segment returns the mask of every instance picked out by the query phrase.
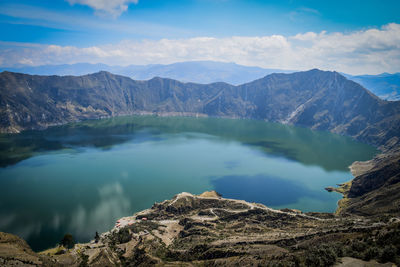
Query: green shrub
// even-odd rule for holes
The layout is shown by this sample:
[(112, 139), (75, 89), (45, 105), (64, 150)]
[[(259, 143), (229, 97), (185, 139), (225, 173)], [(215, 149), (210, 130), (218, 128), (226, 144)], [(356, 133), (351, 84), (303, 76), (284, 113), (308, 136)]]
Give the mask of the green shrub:
[(142, 221), (127, 227), (134, 233), (138, 233), (143, 231), (146, 230), (150, 232), (159, 228), (161, 226), (157, 223), (152, 221)]
[(364, 254), (363, 259), (363, 260), (367, 261), (371, 261), (369, 260), (374, 259), (378, 257), (381, 253), (381, 251), (376, 247), (375, 246), (367, 248)]
[(306, 266), (331, 266), (336, 263), (337, 257), (335, 250), (330, 246), (326, 245), (319, 246), (321, 247), (311, 249), (308, 253), (305, 260)]
[(73, 236), (70, 234), (65, 234), (63, 238), (60, 242), (60, 244), (66, 248), (68, 248), (69, 249), (74, 247), (75, 243)]
[(368, 245), (364, 242), (356, 239), (355, 241), (354, 239), (351, 245), (352, 249), (353, 250), (357, 252), (362, 252), (366, 250), (367, 246)]
[(379, 258), (379, 260), (383, 263), (390, 261), (395, 261), (397, 249), (392, 245), (388, 245), (390, 246), (385, 246)]
[(126, 228), (122, 228), (117, 232), (113, 234), (112, 239), (113, 243), (118, 243), (120, 244), (128, 242), (131, 240), (131, 235), (130, 231)]

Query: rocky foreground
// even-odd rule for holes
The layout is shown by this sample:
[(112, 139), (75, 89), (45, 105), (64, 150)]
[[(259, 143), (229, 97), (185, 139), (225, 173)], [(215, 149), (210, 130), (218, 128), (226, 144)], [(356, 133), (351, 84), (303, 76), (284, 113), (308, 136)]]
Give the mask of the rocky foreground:
[(147, 266), (151, 265), (170, 266), (230, 266), (234, 265), (249, 266), (330, 266), (343, 259), (343, 264), (357, 262), (362, 264), (374, 259), (380, 262), (369, 262), (374, 266), (389, 262), (386, 266), (392, 266), (392, 262), (399, 264), (400, 234), (400, 219), (396, 217), (389, 217), (384, 221), (379, 218), (352, 216), (341, 216), (323, 213), (304, 213), (294, 210), (275, 210), (259, 204), (219, 197), (215, 192), (207, 192), (198, 196), (187, 193), (180, 193), (170, 200), (154, 204), (151, 208), (119, 220), (111, 231), (101, 234), (98, 239), (86, 244), (76, 244), (74, 248), (67, 250), (61, 247), (35, 254), (24, 241), (10, 234), (0, 233), (0, 266)]

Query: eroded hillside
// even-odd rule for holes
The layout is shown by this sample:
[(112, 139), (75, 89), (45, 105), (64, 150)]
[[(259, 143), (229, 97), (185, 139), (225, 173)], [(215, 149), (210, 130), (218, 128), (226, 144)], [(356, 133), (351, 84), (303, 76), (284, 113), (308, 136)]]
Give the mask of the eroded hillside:
[(383, 222), (373, 218), (351, 216), (347, 217), (340, 217), (332, 214), (314, 213), (305, 214), (295, 210), (274, 210), (260, 204), (222, 198), (211, 192), (197, 196), (184, 192), (161, 203), (156, 203), (149, 209), (118, 220), (115, 227), (108, 232), (101, 234), (98, 240), (85, 244), (78, 244), (72, 249), (66, 250), (61, 247), (38, 254), (33, 253), (25, 243), (16, 248), (13, 242), (9, 243), (8, 247), (3, 244), (0, 248), (0, 257), (6, 266), (16, 263), (49, 266), (147, 266), (151, 265), (174, 266), (230, 266), (234, 265), (247, 266), (267, 265), (294, 266), (325, 266), (332, 265), (343, 257), (355, 257), (368, 261), (374, 259), (380, 262), (399, 262), (397, 251), (400, 247), (400, 227), (399, 218), (393, 217)]

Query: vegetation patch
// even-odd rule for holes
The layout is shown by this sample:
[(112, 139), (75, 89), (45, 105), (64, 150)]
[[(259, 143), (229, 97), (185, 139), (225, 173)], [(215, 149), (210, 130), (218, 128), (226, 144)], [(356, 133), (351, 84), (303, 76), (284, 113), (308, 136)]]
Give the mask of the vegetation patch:
[(161, 225), (153, 221), (149, 221), (141, 221), (129, 226), (127, 226), (127, 229), (129, 229), (134, 233), (138, 233), (142, 232), (146, 230), (150, 232), (159, 228), (160, 227), (166, 227), (163, 225)]

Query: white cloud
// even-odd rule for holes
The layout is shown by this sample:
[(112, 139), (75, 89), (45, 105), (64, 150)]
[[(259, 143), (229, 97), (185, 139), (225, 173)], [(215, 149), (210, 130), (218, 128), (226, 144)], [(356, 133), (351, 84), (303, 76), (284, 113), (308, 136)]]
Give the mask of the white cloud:
[(133, 3), (136, 4), (138, 3), (138, 0), (66, 0), (72, 5), (77, 4), (86, 5), (96, 10), (96, 14), (102, 15), (105, 14), (109, 14), (113, 16), (114, 17), (116, 17), (120, 15), (128, 9), (129, 4)]
[(211, 60), (271, 68), (303, 70), (314, 68), (333, 70), (355, 74), (367, 73), (372, 74), (384, 72), (400, 72), (400, 24), (391, 23), (380, 28), (363, 30), (349, 33), (328, 33), (324, 31), (319, 33), (311, 32), (288, 36), (277, 35), (254, 37), (243, 37), (237, 36), (225, 38), (202, 37), (179, 39), (146, 40), (138, 41), (123, 41), (119, 43), (81, 48), (70, 46), (46, 45), (35, 45), (29, 44), (17, 46), (0, 41), (0, 62), (9, 66), (21, 64), (34, 65), (76, 63), (80, 62), (97, 63), (103, 63), (111, 65), (150, 64), (160, 63), (165, 64), (193, 60)]

